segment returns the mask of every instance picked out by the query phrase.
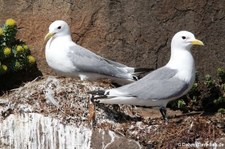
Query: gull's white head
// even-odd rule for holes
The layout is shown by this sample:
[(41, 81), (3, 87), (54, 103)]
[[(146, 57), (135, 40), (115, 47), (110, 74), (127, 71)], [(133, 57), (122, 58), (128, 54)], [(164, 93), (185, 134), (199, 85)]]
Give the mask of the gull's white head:
[(171, 44), (172, 49), (174, 48), (179, 49), (190, 50), (193, 44), (194, 45), (204, 45), (203, 42), (195, 38), (194, 34), (190, 33), (192, 32), (185, 31), (181, 31), (177, 33), (173, 36)]
[(65, 21), (61, 20), (57, 20), (53, 22), (49, 27), (49, 32), (45, 37), (45, 41), (46, 41), (53, 37), (61, 36), (66, 35), (70, 35), (70, 30), (69, 26)]

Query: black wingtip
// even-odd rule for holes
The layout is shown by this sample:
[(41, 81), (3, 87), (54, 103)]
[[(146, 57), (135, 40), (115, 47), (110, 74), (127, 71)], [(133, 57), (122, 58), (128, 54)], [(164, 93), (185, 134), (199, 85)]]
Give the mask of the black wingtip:
[(133, 75), (133, 80), (138, 81), (140, 78), (137, 76)]
[(105, 91), (103, 90), (97, 90), (95, 91), (91, 91), (87, 92), (88, 94), (97, 95), (104, 95), (105, 93)]
[(146, 73), (149, 73), (155, 69), (151, 68), (134, 68), (133, 80), (137, 81), (143, 77)]
[(149, 72), (155, 70), (152, 68), (135, 68), (134, 71), (134, 73), (144, 73)]
[(103, 90), (98, 90), (94, 91), (90, 91), (86, 93), (91, 94), (91, 101), (93, 102), (97, 102), (98, 104), (99, 100), (97, 99), (107, 98), (107, 94), (106, 96), (107, 92), (105, 95), (105, 91)]

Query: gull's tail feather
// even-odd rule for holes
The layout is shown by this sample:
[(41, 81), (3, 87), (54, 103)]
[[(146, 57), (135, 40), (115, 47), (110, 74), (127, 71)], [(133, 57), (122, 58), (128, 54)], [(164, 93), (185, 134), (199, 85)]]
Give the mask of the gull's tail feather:
[(138, 102), (141, 100), (136, 100), (138, 99), (134, 96), (124, 96), (124, 93), (119, 91), (116, 89), (112, 89), (108, 90), (99, 90), (91, 91), (87, 92), (87, 93), (92, 95), (91, 100), (93, 102), (109, 104), (118, 104), (133, 105), (137, 105), (141, 104)]
[(138, 74), (147, 73), (154, 70), (153, 68), (141, 68), (137, 67), (139, 68), (131, 67), (123, 67), (123, 69), (124, 69), (129, 73), (134, 74), (132, 75)]
[(153, 68), (140, 68), (128, 67), (124, 67), (126, 68), (122, 68), (126, 70), (128, 74), (132, 75), (134, 78), (132, 79), (136, 80), (137, 79), (138, 81), (139, 75), (146, 73), (148, 73), (154, 70)]
[(125, 73), (122, 75), (126, 76), (125, 78), (127, 79), (121, 78), (123, 79), (119, 78), (116, 78), (116, 77), (112, 79), (113, 81), (111, 82), (116, 83), (113, 85), (116, 85), (118, 87), (122, 85), (124, 85), (137, 81), (145, 75), (145, 73), (148, 73), (154, 70), (153, 68), (140, 68), (126, 67), (122, 67), (124, 68), (119, 68), (125, 70)]
[(107, 91), (102, 90), (98, 91), (91, 91), (87, 93), (92, 95), (91, 97), (91, 101), (95, 103), (99, 103), (112, 104), (117, 104), (134, 105), (138, 105), (139, 100), (136, 99), (136, 97), (130, 96), (121, 96), (115, 92)]
[(153, 68), (133, 68), (133, 72), (131, 74), (133, 78), (134, 81), (136, 81), (143, 77), (145, 73), (148, 73), (154, 70)]
[(97, 90), (93, 91), (90, 91), (86, 93), (93, 95), (91, 97), (91, 101), (94, 102), (99, 102), (98, 98), (99, 99), (106, 99), (107, 97), (108, 96), (104, 93), (107, 91), (103, 90)]

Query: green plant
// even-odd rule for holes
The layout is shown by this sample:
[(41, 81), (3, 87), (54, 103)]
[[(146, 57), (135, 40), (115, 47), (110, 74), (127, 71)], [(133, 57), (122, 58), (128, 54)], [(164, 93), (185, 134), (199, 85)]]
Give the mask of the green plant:
[(222, 114), (225, 114), (225, 108), (222, 108), (218, 109), (218, 112)]
[(34, 57), (30, 54), (30, 50), (26, 43), (18, 39), (16, 39), (16, 35), (18, 30), (16, 23), (16, 21), (12, 19), (7, 19), (5, 23), (0, 29), (0, 75), (7, 73), (10, 73), (25, 69), (29, 69), (29, 67), (36, 63), (36, 61)]
[(217, 78), (213, 79), (211, 75), (207, 74), (202, 80), (196, 80), (196, 82), (191, 89), (188, 94), (184, 96), (177, 100), (170, 103), (169, 106), (170, 107), (174, 109), (179, 109), (185, 112), (189, 111), (198, 110), (208, 112), (216, 112), (225, 113), (224, 111), (225, 107), (225, 72), (223, 68), (218, 68), (217, 71)]
[(222, 68), (218, 68), (217, 71), (218, 76), (221, 82), (221, 83), (225, 83), (225, 70)]
[(215, 80), (212, 80), (212, 79), (211, 75), (207, 74), (206, 76), (205, 74), (205, 81), (204, 79), (205, 86), (206, 84), (208, 88), (211, 88), (215, 86)]
[(187, 105), (186, 104), (183, 99), (179, 99), (181, 100), (178, 100), (177, 104), (178, 108), (183, 108)]

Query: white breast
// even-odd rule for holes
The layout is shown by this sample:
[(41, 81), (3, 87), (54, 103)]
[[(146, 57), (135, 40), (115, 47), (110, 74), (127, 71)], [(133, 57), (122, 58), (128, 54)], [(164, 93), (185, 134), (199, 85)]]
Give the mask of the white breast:
[(174, 69), (178, 70), (176, 77), (189, 83), (192, 83), (194, 81), (195, 77), (195, 65), (193, 57), (190, 51), (181, 50), (177, 50), (177, 51), (172, 53), (170, 60), (167, 64), (166, 66), (172, 69)]
[[(63, 40), (63, 38), (54, 38), (49, 40), (46, 46), (45, 52), (46, 60), (49, 66), (58, 73), (62, 75), (67, 75), (72, 76), (76, 75), (74, 73), (75, 67), (72, 63), (68, 57), (68, 55), (69, 47), (65, 47), (64, 45), (67, 45), (66, 40)], [(63, 43), (61, 44), (56, 44), (58, 43)]]

